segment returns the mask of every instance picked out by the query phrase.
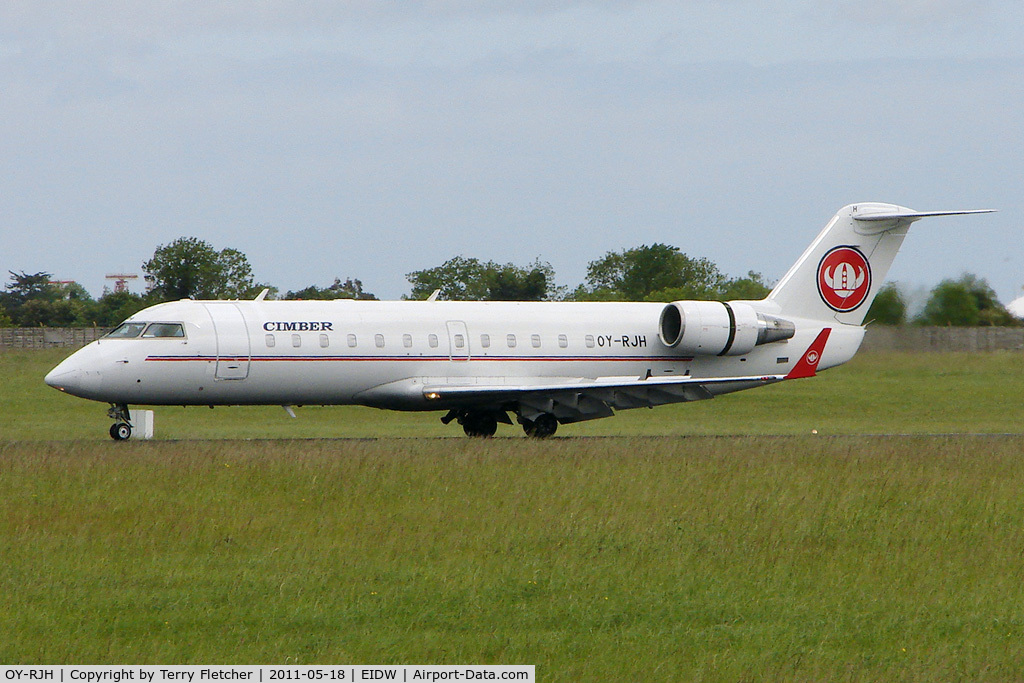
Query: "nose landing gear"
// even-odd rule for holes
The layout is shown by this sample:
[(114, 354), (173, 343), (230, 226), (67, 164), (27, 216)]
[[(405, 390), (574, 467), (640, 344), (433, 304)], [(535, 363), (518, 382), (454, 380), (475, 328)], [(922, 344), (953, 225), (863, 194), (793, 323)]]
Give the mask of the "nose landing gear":
[(116, 421), (110, 428), (109, 433), (112, 439), (116, 441), (123, 441), (129, 439), (132, 434), (132, 428), (129, 410), (127, 404), (112, 404), (108, 412), (108, 417)]
[(119, 422), (111, 425), (109, 432), (111, 437), (112, 438), (117, 441), (127, 440), (131, 437), (132, 429), (128, 423)]

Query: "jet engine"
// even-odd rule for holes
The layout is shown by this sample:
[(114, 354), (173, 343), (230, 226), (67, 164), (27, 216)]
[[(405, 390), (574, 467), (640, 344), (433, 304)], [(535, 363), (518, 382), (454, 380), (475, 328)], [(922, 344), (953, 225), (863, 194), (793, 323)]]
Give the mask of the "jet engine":
[(661, 314), (659, 325), (659, 338), (666, 346), (676, 348), (688, 353), (706, 355), (739, 355), (746, 354), (759, 345), (792, 338), (795, 333), (795, 325), (789, 321), (756, 311), (749, 303), (739, 301), (727, 302), (705, 301), (677, 301), (666, 305)]

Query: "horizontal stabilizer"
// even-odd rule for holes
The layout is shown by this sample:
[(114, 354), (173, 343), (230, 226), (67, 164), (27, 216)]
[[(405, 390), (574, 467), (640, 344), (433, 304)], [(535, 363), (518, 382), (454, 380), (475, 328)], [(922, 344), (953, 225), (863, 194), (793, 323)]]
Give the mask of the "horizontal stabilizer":
[(903, 219), (915, 220), (926, 217), (991, 213), (997, 211), (993, 209), (979, 209), (975, 210), (928, 211), (906, 211), (856, 214), (852, 216), (854, 220), (864, 222), (870, 222)]

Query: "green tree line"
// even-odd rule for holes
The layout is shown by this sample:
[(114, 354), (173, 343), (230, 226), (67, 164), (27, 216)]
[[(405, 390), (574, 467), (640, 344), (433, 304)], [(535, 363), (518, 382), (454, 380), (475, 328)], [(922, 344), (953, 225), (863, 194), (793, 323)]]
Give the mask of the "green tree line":
[[(542, 301), (644, 301), (761, 299), (771, 290), (761, 274), (752, 271), (743, 276), (729, 277), (707, 258), (689, 256), (672, 245), (657, 243), (607, 253), (588, 264), (585, 280), (573, 289), (557, 284), (552, 264), (536, 259), (526, 266), (455, 256), (440, 265), (406, 274), (411, 288), (405, 299), (422, 300), (434, 295), (444, 300)], [(270, 298), (318, 300), (341, 299), (377, 299), (357, 278), (336, 279), (329, 286), (312, 285), (282, 294), (274, 287), (256, 281), (246, 255), (232, 247), (219, 250), (196, 237), (184, 237), (157, 248), (151, 258), (141, 265), (147, 286), (145, 293), (106, 291), (96, 300), (79, 284), (53, 282), (51, 273), (10, 272), (10, 281), (0, 293), (0, 326), (113, 326), (143, 308), (161, 302), (182, 299), (247, 299), (268, 288)], [(957, 279), (944, 280), (933, 289), (922, 313), (909, 320), (906, 298), (896, 284), (884, 285), (868, 312), (867, 319), (880, 324), (967, 325), (1018, 325), (1022, 322), (1008, 313), (986, 281), (968, 273)]]

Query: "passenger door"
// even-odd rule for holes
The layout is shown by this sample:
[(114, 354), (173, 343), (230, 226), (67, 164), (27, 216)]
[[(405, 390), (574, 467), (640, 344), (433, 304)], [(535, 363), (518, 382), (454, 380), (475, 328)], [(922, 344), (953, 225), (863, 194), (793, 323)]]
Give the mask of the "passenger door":
[(242, 380), (248, 376), (251, 354), (250, 338), (243, 314), (237, 304), (229, 302), (204, 303), (213, 322), (217, 344), (217, 356), (215, 378), (219, 380)]

